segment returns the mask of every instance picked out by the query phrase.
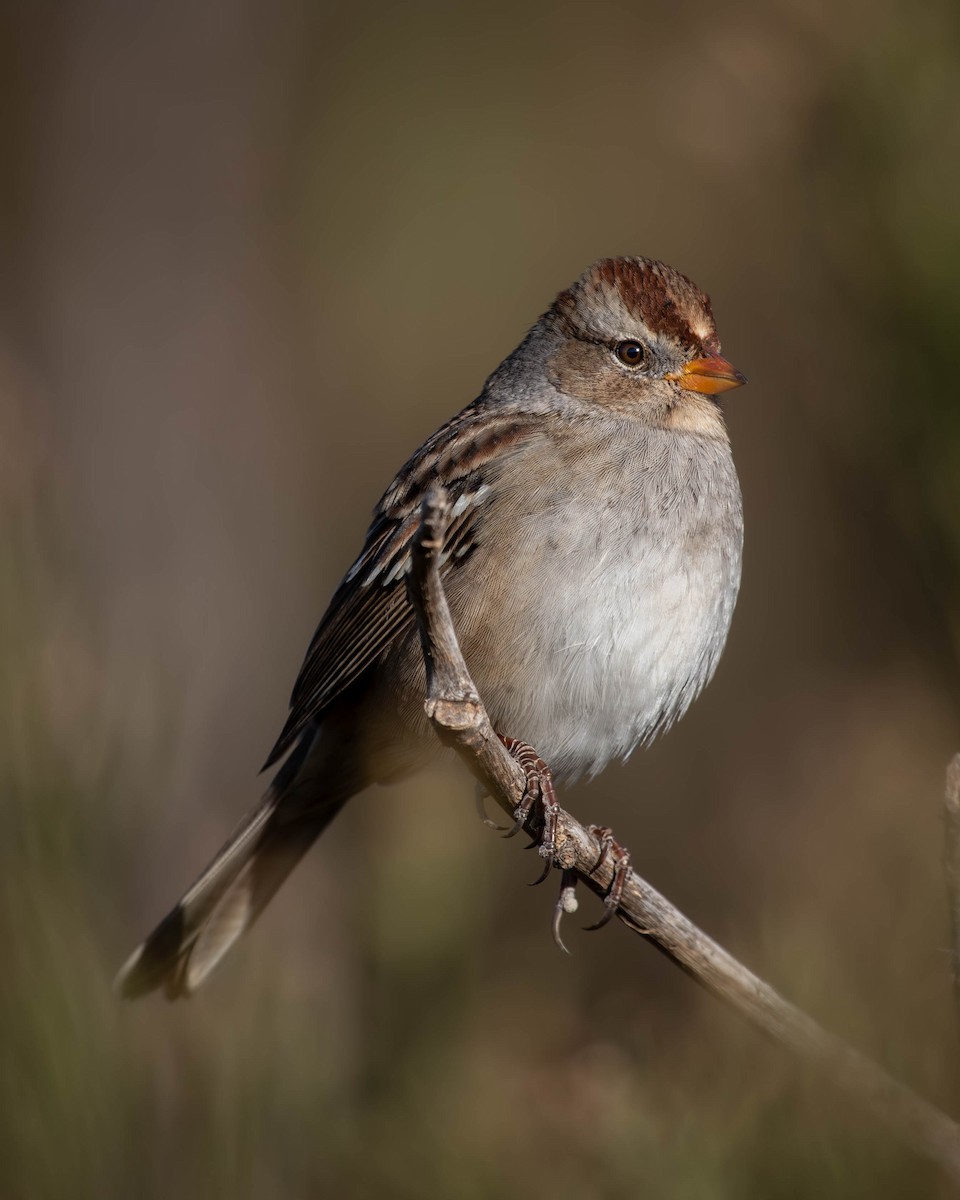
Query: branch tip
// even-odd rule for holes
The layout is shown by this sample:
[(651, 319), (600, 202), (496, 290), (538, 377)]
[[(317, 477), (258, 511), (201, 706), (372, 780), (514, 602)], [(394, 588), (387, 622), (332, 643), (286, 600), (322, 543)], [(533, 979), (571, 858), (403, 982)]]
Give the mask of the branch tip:
[[(706, 935), (632, 869), (626, 869), (615, 915), (631, 930), (642, 935), (704, 987), (804, 1061), (819, 1068), (825, 1078), (922, 1155), (937, 1163), (956, 1184), (960, 1184), (960, 1125), (898, 1081), (864, 1055), (818, 1025)], [(451, 510), (446, 490), (437, 482), (428, 491), (421, 510), (421, 524), (413, 540), (406, 588), (417, 618), (427, 676), (426, 711), (439, 738), (456, 751), (484, 790), (511, 819), (523, 801), (526, 785), (524, 772), (496, 735), (462, 657), (442, 584), (440, 559)], [(576, 906), (575, 885), (579, 880), (603, 898), (613, 884), (615, 869), (598, 838), (561, 807), (556, 817), (558, 863), (565, 871), (552, 922), (555, 941), (566, 951), (559, 934), (560, 918)], [(948, 828), (955, 824), (957, 833), (947, 844), (960, 848), (960, 758), (958, 754), (948, 768), (946, 802)], [(538, 833), (530, 819), (523, 826), (532, 837)], [(470, 721), (463, 720), (465, 698), (469, 698)], [(960, 852), (958, 848), (956, 880), (960, 881)]]

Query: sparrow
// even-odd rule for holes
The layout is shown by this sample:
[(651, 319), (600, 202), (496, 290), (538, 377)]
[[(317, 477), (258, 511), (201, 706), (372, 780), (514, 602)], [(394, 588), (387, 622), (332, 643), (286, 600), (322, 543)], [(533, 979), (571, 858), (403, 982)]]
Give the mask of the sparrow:
[(170, 999), (194, 993), (349, 799), (372, 784), (388, 784), (420, 769), (442, 749), (424, 714), (425, 672), (419, 638), (405, 584), (424, 497), (433, 484), (442, 484), (452, 506), (440, 573), (465, 661), (498, 734), (527, 764), (532, 746), (559, 783), (593, 775), (671, 727), (714, 674), (728, 634), (741, 576), (742, 498), (719, 397), (746, 380), (722, 355), (709, 299), (689, 278), (664, 263), (637, 256), (599, 260), (562, 293), (487, 380), (478, 398), (440, 428), (409, 458), (376, 506), (363, 548), (337, 589), (310, 643), (292, 694), (288, 717), (263, 769), (279, 768), (258, 805), (245, 817), (200, 877), (124, 965), (116, 981), (119, 994), (131, 998), (161, 987)]

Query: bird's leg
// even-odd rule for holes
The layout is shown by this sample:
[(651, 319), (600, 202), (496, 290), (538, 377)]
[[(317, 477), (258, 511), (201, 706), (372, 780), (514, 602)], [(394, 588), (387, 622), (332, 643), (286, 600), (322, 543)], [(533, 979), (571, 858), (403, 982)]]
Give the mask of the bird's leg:
[(526, 778), (526, 787), (523, 796), (514, 813), (515, 824), (504, 836), (513, 837), (525, 824), (536, 806), (542, 809), (543, 828), (539, 845), (539, 853), (547, 862), (545, 871), (537, 882), (541, 882), (549, 872), (555, 852), (560, 807), (556, 797), (551, 770), (530, 745), (522, 741), (498, 734), (499, 738), (511, 756), (521, 766)]
[(585, 928), (589, 931), (598, 930), (607, 924), (618, 908), (623, 892), (626, 879), (630, 871), (630, 853), (614, 837), (610, 828), (590, 825), (587, 830), (599, 839), (601, 850), (593, 871), (599, 868), (609, 854), (613, 858), (614, 872), (610, 887), (603, 900), (605, 912), (597, 922)]

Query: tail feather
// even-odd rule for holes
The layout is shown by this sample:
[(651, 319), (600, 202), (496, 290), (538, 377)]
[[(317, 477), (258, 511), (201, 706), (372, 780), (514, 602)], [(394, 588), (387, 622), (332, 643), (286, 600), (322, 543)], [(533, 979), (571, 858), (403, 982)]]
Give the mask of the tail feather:
[(321, 832), (341, 808), (347, 796), (328, 796), (316, 803), (290, 802), (291, 791), (283, 784), (292, 785), (306, 753), (297, 751), (283, 768), (257, 808), (247, 815), (198, 879), (166, 917), (128, 959), (118, 974), (114, 986), (120, 996), (132, 999), (162, 987), (169, 999), (190, 996), (207, 978), (235, 942), (251, 925)]

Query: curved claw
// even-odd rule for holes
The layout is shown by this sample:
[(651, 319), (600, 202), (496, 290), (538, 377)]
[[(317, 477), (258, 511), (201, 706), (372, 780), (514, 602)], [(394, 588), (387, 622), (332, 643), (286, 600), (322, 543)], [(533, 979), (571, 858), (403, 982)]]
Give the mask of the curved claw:
[(543, 883), (547, 878), (552, 868), (552, 860), (547, 860), (542, 872), (538, 878), (530, 883), (528, 886), (537, 886)]
[(484, 825), (500, 832), (505, 832), (509, 827), (501, 825), (496, 822), (489, 817), (486, 811), (484, 803), (485, 793), (479, 786), (475, 793), (475, 805), (477, 813)]
[(557, 947), (565, 954), (570, 955), (571, 953), (561, 938), (560, 932), (561, 920), (565, 911), (559, 901), (555, 907), (552, 923), (552, 933), (553, 939)]
[(525, 819), (525, 815), (520, 815), (516, 820), (513, 826), (506, 829), (502, 836), (505, 840), (511, 838), (517, 835), (523, 827)]
[(583, 927), (584, 931), (590, 932), (599, 930), (608, 924), (614, 914), (614, 907), (605, 905), (605, 911), (598, 921), (590, 925)]
[(570, 870), (564, 870), (562, 874), (560, 891), (555, 905), (552, 923), (552, 932), (555, 943), (562, 952), (570, 954), (560, 935), (560, 928), (563, 915), (577, 911), (578, 904), (575, 892), (577, 879), (575, 873)]

